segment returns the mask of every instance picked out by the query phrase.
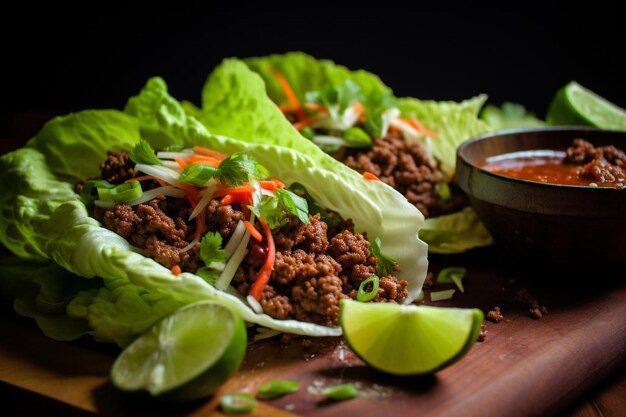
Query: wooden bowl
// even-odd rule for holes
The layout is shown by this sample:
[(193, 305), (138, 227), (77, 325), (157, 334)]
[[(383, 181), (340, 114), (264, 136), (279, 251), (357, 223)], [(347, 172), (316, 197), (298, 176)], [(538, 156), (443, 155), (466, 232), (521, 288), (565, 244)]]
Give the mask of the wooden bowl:
[(548, 127), (542, 128), (504, 130), (476, 137), (461, 145), (457, 152), (457, 180), (461, 189), (468, 194), (472, 205), (498, 245), (503, 247), (513, 256), (551, 264), (578, 265), (626, 265), (626, 189), (546, 184), (503, 176), (478, 168), (485, 158), (511, 152), (541, 149), (565, 149), (577, 138), (583, 138), (595, 146), (614, 145), (621, 149), (626, 149), (626, 132), (605, 131), (590, 128), (572, 127)]

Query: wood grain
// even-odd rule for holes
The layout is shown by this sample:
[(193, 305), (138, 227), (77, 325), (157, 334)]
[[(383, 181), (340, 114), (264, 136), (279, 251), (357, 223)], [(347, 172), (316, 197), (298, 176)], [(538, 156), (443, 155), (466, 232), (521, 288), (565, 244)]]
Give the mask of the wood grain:
[[(466, 293), (438, 305), (477, 306), (485, 310), (500, 306), (506, 318), (504, 322), (487, 324), (488, 334), (485, 342), (477, 344), (463, 360), (433, 376), (402, 378), (384, 375), (367, 367), (338, 339), (316, 339), (312, 347), (304, 349), (300, 339), (286, 345), (276, 338), (251, 344), (243, 368), (223, 387), (223, 391), (254, 390), (261, 382), (277, 377), (298, 380), (302, 386), (299, 392), (277, 400), (260, 403), (256, 416), (281, 416), (300, 415), (317, 417), (403, 415), (430, 416), (501, 416), (520, 417), (550, 415), (563, 408), (626, 361), (626, 287), (618, 278), (615, 282), (607, 281), (606, 276), (619, 276), (617, 271), (570, 271), (539, 266), (502, 265), (498, 251), (488, 250), (457, 257), (433, 258), (433, 268), (456, 265), (467, 266), (469, 274), (465, 282)], [(14, 335), (0, 342), (0, 381), (35, 397), (44, 397), (93, 415), (107, 416), (156, 415), (217, 416), (215, 400), (193, 405), (168, 406), (122, 395), (108, 383), (108, 373), (118, 349), (90, 342), (62, 343), (46, 339), (31, 323), (6, 312), (0, 318), (3, 333)], [(324, 387), (345, 382), (357, 383), (361, 394), (357, 399), (337, 403), (325, 401), (319, 393)], [(520, 288), (527, 288), (550, 312), (539, 321), (526, 316), (527, 306), (515, 298)], [(603, 410), (624, 405), (610, 395), (606, 401), (599, 400), (594, 406), (602, 416)]]

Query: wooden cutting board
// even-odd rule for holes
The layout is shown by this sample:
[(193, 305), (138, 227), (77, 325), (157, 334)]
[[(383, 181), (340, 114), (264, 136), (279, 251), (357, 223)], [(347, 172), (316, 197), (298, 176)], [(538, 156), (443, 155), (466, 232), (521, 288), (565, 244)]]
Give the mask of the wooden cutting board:
[[(433, 269), (449, 266), (463, 266), (468, 268), (464, 294), (457, 293), (453, 300), (437, 304), (482, 308), (485, 312), (499, 305), (507, 320), (497, 324), (487, 323), (487, 339), (475, 346), (463, 360), (433, 376), (401, 378), (384, 375), (363, 365), (339, 339), (316, 339), (313, 347), (305, 348), (300, 339), (284, 345), (278, 338), (252, 343), (242, 369), (223, 387), (222, 391), (248, 390), (253, 393), (261, 382), (277, 377), (297, 380), (301, 385), (300, 391), (277, 400), (260, 402), (255, 414), (262, 416), (299, 415), (321, 417), (410, 415), (421, 416), (497, 416), (522, 417), (553, 414), (626, 361), (626, 285), (623, 272), (612, 270), (569, 270), (538, 265), (506, 264), (506, 257), (492, 248), (459, 256), (431, 258)], [(0, 346), (0, 396), (13, 398), (13, 408), (17, 404), (38, 412), (54, 410), (61, 414), (114, 416), (137, 415), (166, 415), (203, 416), (220, 415), (215, 409), (215, 399), (196, 404), (170, 406), (125, 396), (114, 389), (108, 379), (108, 373), (118, 349), (86, 340), (72, 343), (55, 342), (43, 336), (29, 320), (22, 319), (5, 309), (0, 319), (3, 337)], [(337, 403), (324, 401), (319, 392), (325, 387), (346, 382), (356, 383), (360, 390), (359, 398)], [(527, 316), (527, 305), (515, 296), (524, 287), (550, 312), (538, 321)]]

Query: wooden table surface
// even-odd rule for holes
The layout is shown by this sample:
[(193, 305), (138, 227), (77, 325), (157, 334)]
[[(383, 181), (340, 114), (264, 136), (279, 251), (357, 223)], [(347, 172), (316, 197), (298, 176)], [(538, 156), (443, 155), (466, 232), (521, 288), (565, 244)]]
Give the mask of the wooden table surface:
[[(463, 360), (433, 376), (418, 378), (395, 378), (382, 375), (364, 366), (342, 343), (320, 342), (311, 350), (306, 350), (297, 342), (284, 346), (275, 339), (258, 343), (250, 347), (244, 366), (224, 387), (225, 391), (246, 389), (254, 390), (261, 381), (277, 376), (296, 379), (302, 384), (301, 392), (276, 401), (260, 403), (256, 415), (280, 417), (290, 415), (323, 416), (355, 415), (486, 416), (528, 416), (557, 414), (561, 417), (626, 416), (626, 287), (622, 271), (572, 271), (533, 265), (509, 264), (497, 250), (489, 249), (451, 257), (432, 257), (434, 269), (445, 266), (466, 266), (469, 271), (465, 294), (459, 294), (451, 301), (439, 304), (482, 308), (485, 312), (498, 304), (507, 318), (499, 324), (487, 323), (487, 340), (477, 344)], [(7, 309), (5, 305), (0, 314), (0, 395), (6, 415), (89, 415), (115, 416), (132, 415), (167, 415), (204, 416), (217, 415), (214, 401), (175, 407), (129, 398), (116, 391), (107, 379), (110, 366), (118, 351), (115, 347), (84, 340), (72, 343), (59, 343), (44, 337), (30, 320), (22, 319)], [(3, 117), (3, 132), (8, 128), (10, 140), (0, 140), (0, 154), (16, 147), (25, 131), (29, 135), (35, 131), (36, 120), (47, 118), (47, 112), (35, 116)], [(339, 382), (357, 382), (362, 395), (357, 399), (335, 404), (320, 401), (319, 388)], [(551, 312), (539, 321), (526, 316), (526, 306), (514, 297), (521, 288), (527, 288)]]

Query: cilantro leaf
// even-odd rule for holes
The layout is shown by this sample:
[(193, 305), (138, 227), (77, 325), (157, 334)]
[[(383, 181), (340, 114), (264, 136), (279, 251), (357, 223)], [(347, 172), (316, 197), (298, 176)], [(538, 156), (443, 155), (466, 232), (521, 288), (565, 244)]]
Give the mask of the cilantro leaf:
[(288, 216), (292, 215), (298, 218), (303, 224), (310, 224), (307, 200), (299, 196), (288, 190), (278, 188), (275, 192), (275, 197), (264, 196), (255, 207), (250, 207), (257, 217), (262, 218), (269, 226), (271, 230), (286, 224), (288, 220)]
[(237, 186), (253, 179), (263, 179), (268, 177), (269, 173), (266, 168), (259, 164), (256, 159), (251, 156), (241, 153), (234, 153), (220, 163), (218, 167), (214, 167), (202, 164), (191, 164), (184, 169), (179, 178), (182, 181), (197, 186), (204, 186), (209, 179), (214, 178), (231, 186)]
[(162, 165), (162, 163), (156, 155), (154, 150), (146, 140), (140, 139), (139, 143), (129, 152), (129, 156), (131, 160), (137, 164)]
[(307, 192), (305, 187), (301, 184), (296, 182), (297, 183), (293, 183), (289, 186), (289, 190), (293, 192), (297, 195), (305, 199), (308, 205), (309, 212), (313, 215), (319, 214), (321, 220), (325, 222), (329, 227), (334, 227), (338, 225), (342, 220), (340, 216), (335, 213), (331, 213), (323, 207), (318, 204), (314, 199), (309, 196)]
[(378, 92), (372, 95), (369, 99), (367, 107), (367, 118), (364, 123), (365, 130), (373, 137), (381, 137), (385, 129), (385, 124), (383, 114), (385, 111), (391, 108), (397, 107), (397, 103), (391, 94), (387, 92), (384, 93)]
[(225, 263), (227, 255), (226, 251), (222, 249), (222, 236), (217, 232), (207, 232), (201, 240), (200, 255), (201, 260), (209, 267), (212, 263)]
[(381, 245), (381, 241), (378, 236), (372, 243), (371, 241), (370, 249), (371, 253), (377, 258), (377, 274), (382, 277), (386, 276), (390, 274), (396, 269), (397, 261), (391, 257), (382, 253)]
[(293, 215), (298, 218), (301, 222), (305, 224), (309, 224), (309, 214), (307, 201), (303, 198), (288, 190), (284, 189), (277, 189), (275, 192), (277, 198), (282, 206), (289, 214)]
[(329, 84), (320, 90), (306, 93), (305, 98), (307, 102), (313, 102), (325, 106), (329, 111), (332, 118), (336, 119), (349, 107), (357, 101), (363, 101), (363, 95), (358, 85), (354, 82), (350, 80), (346, 80), (344, 84), (336, 86)]

